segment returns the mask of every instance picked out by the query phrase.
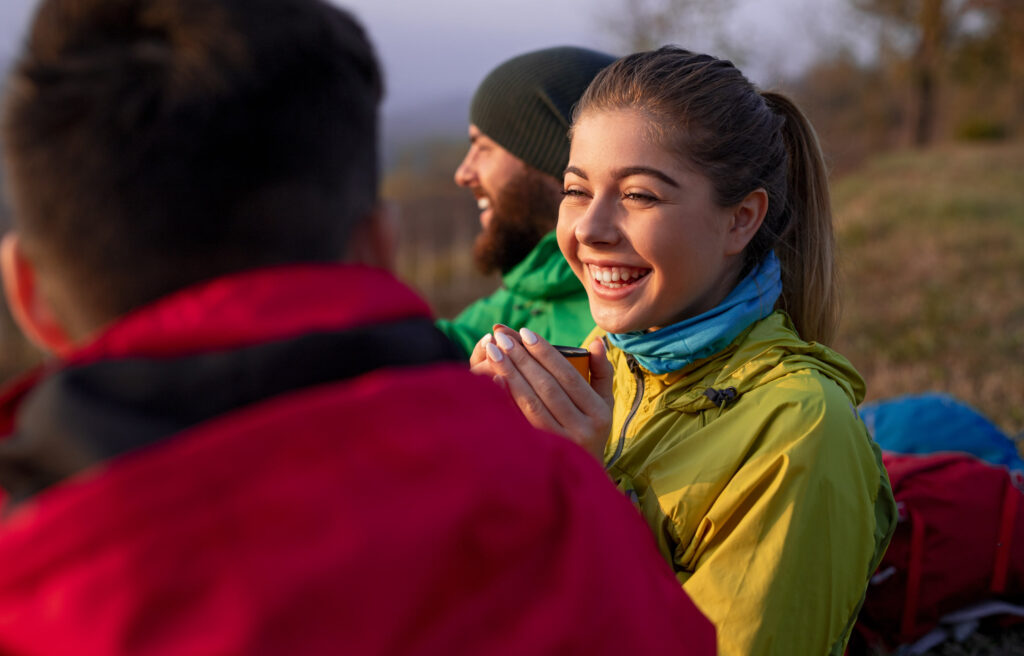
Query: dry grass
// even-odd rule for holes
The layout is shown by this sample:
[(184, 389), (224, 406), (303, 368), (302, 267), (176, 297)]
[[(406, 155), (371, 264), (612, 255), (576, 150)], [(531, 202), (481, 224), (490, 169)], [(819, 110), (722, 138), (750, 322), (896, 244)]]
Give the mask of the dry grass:
[(869, 400), (929, 390), (945, 391), (976, 407), (1012, 435), (1024, 431), (1024, 217), (1024, 143), (949, 146), (926, 152), (904, 152), (877, 159), (857, 173), (845, 177), (833, 185), (844, 275), (845, 315), (837, 348), (851, 359), (868, 381)]

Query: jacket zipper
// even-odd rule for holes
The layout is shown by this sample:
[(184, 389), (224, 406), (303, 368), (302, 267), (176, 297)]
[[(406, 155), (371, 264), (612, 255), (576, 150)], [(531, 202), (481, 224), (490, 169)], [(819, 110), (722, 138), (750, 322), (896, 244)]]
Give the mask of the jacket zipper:
[(637, 390), (630, 410), (624, 421), (618, 440), (615, 452), (605, 467), (606, 470), (610, 469), (620, 457), (622, 453), (627, 430), (631, 421), (637, 413), (641, 403), (645, 389), (644, 378), (639, 366), (634, 357), (629, 354), (625, 354), (629, 369), (634, 375), (637, 385)]

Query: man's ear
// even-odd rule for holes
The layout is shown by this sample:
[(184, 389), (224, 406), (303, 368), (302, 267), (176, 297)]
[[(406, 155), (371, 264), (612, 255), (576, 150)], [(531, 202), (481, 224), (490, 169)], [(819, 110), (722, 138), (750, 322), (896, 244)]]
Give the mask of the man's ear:
[(397, 209), (394, 205), (378, 202), (370, 213), (355, 226), (350, 236), (347, 251), (344, 258), (345, 262), (372, 266), (394, 271), (396, 264), (398, 234)]
[(735, 255), (743, 252), (749, 242), (759, 230), (765, 217), (768, 207), (768, 199), (767, 192), (761, 187), (751, 192), (738, 204), (732, 208), (730, 225), (726, 244), (727, 248), (726, 255)]
[(74, 344), (61, 324), (40, 289), (35, 268), (32, 263), (25, 255), (18, 236), (15, 232), (8, 232), (0, 242), (0, 274), (2, 274), (4, 291), (12, 315), (24, 335), (39, 348), (63, 356), (74, 350)]

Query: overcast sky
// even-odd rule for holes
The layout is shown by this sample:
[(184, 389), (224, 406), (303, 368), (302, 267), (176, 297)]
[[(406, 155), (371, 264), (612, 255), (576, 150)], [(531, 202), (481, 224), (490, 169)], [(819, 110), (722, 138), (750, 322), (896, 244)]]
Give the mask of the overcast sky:
[[(617, 46), (603, 27), (626, 3), (622, 0), (435, 0), (431, 2), (408, 0), (335, 0), (362, 20), (376, 46), (386, 72), (388, 91), (384, 111), (403, 112), (447, 98), (468, 96), (490, 69), (509, 57), (532, 49), (563, 44), (578, 45), (610, 51)], [(847, 35), (849, 24), (842, 10), (849, 0), (737, 0), (738, 8), (729, 21), (729, 31), (752, 54), (744, 69), (758, 83), (769, 86), (779, 74), (801, 67), (819, 51)], [(28, 0), (0, 0), (0, 55), (7, 61), (18, 49), (35, 2)], [(709, 49), (712, 44), (696, 42), (684, 45), (699, 50)]]
[[(387, 107), (403, 109), (432, 98), (470, 94), (487, 72), (503, 60), (531, 49), (564, 44), (614, 51), (617, 45), (604, 27), (626, 3), (622, 0), (448, 0), (426, 3), (379, 0), (338, 0), (363, 21), (378, 48), (389, 81)], [(781, 75), (798, 69), (823, 50), (846, 38), (849, 28), (848, 0), (737, 0), (737, 9), (728, 22), (727, 32), (751, 54), (743, 69), (760, 84), (770, 85)], [(693, 42), (681, 45), (697, 50), (709, 50), (712, 43)]]

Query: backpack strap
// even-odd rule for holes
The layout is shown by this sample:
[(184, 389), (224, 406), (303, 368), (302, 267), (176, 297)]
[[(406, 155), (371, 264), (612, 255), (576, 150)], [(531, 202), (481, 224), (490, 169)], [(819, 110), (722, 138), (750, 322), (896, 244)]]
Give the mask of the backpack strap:
[(923, 566), (924, 546), (926, 527), (919, 514), (915, 511), (905, 508), (911, 525), (911, 538), (907, 572), (907, 585), (900, 631), (902, 635), (907, 636), (914, 634), (918, 609)]
[(1018, 472), (1012, 472), (1006, 484), (998, 536), (995, 553), (993, 575), (990, 587), (991, 591), (996, 594), (1003, 594), (1006, 589), (1006, 584), (1009, 567), (1012, 540), (1022, 494), (1014, 484), (1013, 476)]

